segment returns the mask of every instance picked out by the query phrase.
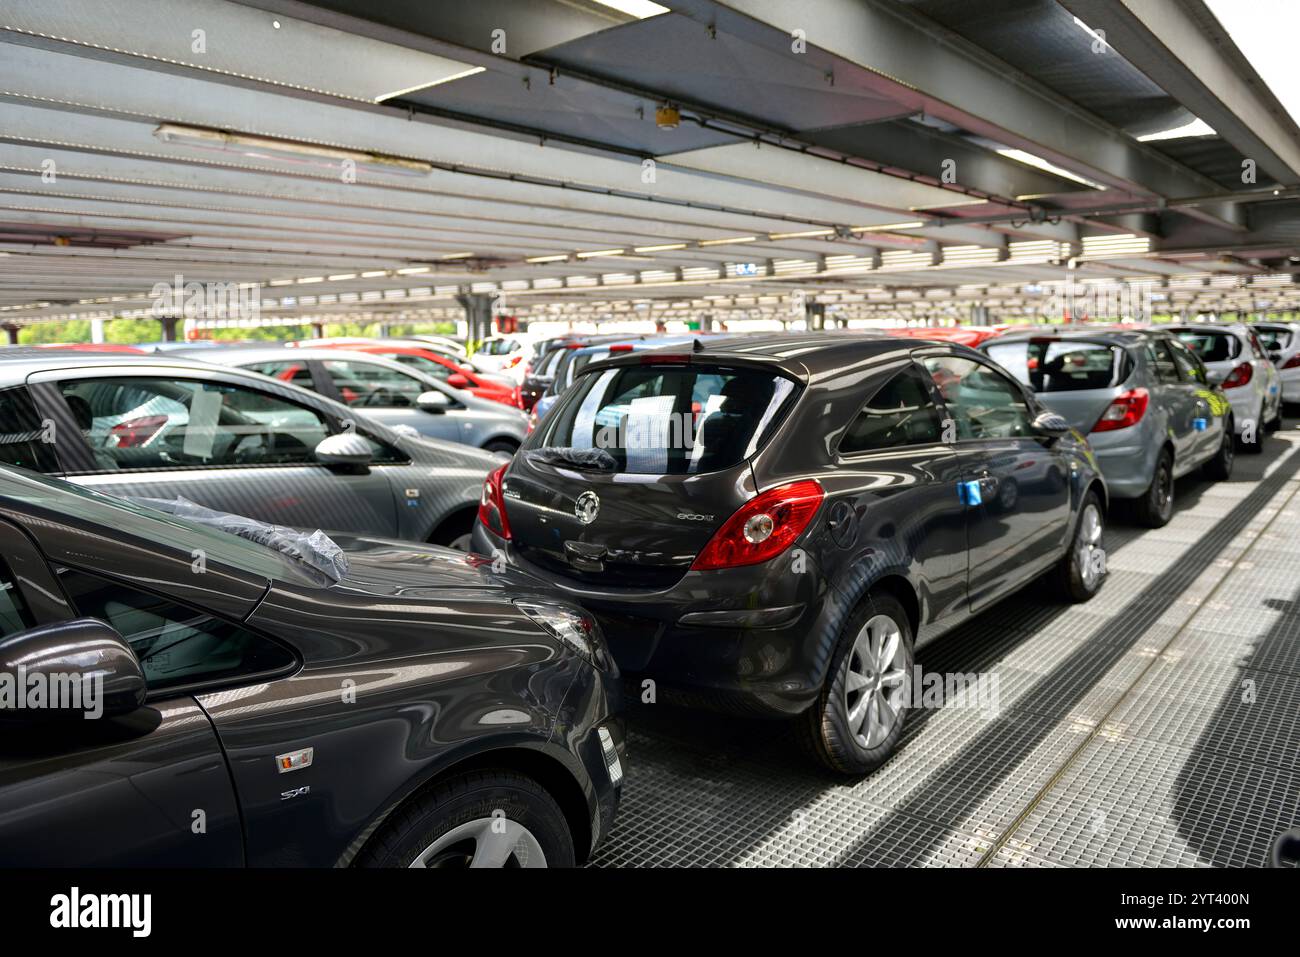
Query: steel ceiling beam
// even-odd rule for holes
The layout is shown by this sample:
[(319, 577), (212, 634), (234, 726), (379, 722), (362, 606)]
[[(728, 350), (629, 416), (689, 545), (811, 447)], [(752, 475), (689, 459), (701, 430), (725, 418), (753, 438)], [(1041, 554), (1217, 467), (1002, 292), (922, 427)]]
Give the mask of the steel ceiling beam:
[(1108, 44), (1207, 124), (1277, 182), (1286, 185), (1300, 184), (1300, 130), (1201, 0), (1060, 0), (1063, 6), (1094, 29), (1103, 30)]
[[(1143, 144), (902, 5), (881, 0), (802, 0), (798, 5), (776, 0), (672, 0), (672, 9), (709, 27), (790, 52), (792, 31), (801, 30), (807, 38), (808, 52), (821, 51), (828, 69), (861, 69), (872, 77), (869, 87), (924, 114), (942, 119), (972, 133), (1032, 153), (1073, 172), (1117, 190), (1166, 198), (1211, 193), (1217, 185)], [(1241, 226), (1240, 213), (1231, 203), (1188, 211), (1234, 231)]]

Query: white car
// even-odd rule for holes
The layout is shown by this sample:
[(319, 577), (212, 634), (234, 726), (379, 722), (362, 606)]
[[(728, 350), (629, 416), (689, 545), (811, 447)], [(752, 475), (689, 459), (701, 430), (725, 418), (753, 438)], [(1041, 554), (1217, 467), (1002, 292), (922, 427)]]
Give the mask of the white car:
[(532, 350), (522, 340), (512, 337), (493, 337), (483, 341), (470, 357), (468, 361), (476, 369), (485, 373), (497, 373), (509, 376), (518, 383), (522, 383), (528, 359)]
[(1212, 383), (1220, 385), (1232, 405), (1236, 432), (1246, 452), (1261, 452), (1265, 432), (1276, 430), (1282, 423), (1282, 395), (1279, 374), (1252, 328), (1245, 323), (1189, 323), (1172, 325), (1167, 328), (1198, 355), (1207, 368)]
[(1253, 325), (1264, 349), (1279, 371), (1283, 402), (1300, 404), (1300, 323), (1270, 322), (1258, 322)]

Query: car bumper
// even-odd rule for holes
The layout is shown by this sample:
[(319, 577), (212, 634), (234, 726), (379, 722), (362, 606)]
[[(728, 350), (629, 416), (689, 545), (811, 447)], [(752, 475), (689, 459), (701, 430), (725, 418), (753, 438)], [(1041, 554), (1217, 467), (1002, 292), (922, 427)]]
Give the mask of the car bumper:
[(1279, 375), (1281, 382), (1283, 401), (1290, 403), (1300, 403), (1300, 368), (1280, 370)]
[(1150, 486), (1155, 469), (1155, 455), (1161, 445), (1147, 428), (1135, 427), (1127, 429), (1095, 433), (1089, 435), (1089, 441), (1105, 480), (1108, 493), (1111, 498), (1131, 499), (1143, 496)]
[(667, 700), (762, 716), (783, 716), (801, 713), (819, 694), (828, 664), (827, 641), (835, 631), (837, 599), (808, 555), (799, 552), (800, 569), (792, 568), (796, 549), (758, 567), (688, 573), (675, 585), (665, 590), (603, 589), (567, 580), (522, 559), (510, 545), (476, 524), (472, 550), (489, 556), (499, 549), (510, 563), (550, 582), (593, 614), (602, 625), (611, 652), (620, 669), (629, 674), (640, 698)]

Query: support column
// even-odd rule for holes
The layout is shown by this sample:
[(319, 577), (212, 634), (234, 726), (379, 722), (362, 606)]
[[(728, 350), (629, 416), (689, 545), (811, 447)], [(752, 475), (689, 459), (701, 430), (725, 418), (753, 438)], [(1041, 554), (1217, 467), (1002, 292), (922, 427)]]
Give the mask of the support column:
[(457, 302), (465, 309), (468, 339), (476, 342), (490, 337), (492, 333), (492, 308), (494, 299), (493, 295), (486, 293), (465, 293), (456, 296)]
[(324, 338), (324, 323), (317, 321), (310, 323), (311, 334), (311, 338), (319, 339)]
[(19, 345), (19, 326), (12, 324), (4, 325), (4, 329), (7, 335), (8, 345)]
[(825, 328), (825, 304), (810, 301), (805, 303), (806, 328), (809, 330), (821, 330)]
[(161, 337), (164, 342), (173, 342), (177, 341), (177, 329), (180, 318), (176, 316), (162, 316), (160, 320), (162, 331)]
[(102, 318), (93, 318), (90, 320), (91, 334), (91, 342), (95, 344), (101, 344), (105, 342), (105, 320)]

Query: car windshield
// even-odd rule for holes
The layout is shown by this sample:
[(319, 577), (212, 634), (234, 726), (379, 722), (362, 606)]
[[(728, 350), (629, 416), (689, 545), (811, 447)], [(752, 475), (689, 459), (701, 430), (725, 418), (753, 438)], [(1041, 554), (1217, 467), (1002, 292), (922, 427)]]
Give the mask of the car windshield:
[(570, 400), (552, 418), (542, 445), (549, 449), (604, 450), (613, 458), (613, 471), (641, 474), (694, 474), (725, 470), (756, 453), (797, 392), (796, 384), (783, 376), (752, 369), (654, 362), (608, 369), (580, 377)]
[(1119, 347), (1097, 342), (1044, 338), (1035, 338), (1026, 340), (992, 343), (986, 347), (986, 353), (1021, 381), (1040, 393), (1075, 391), (1111, 388), (1123, 381), (1128, 373), (1125, 351)]
[(1175, 330), (1174, 335), (1200, 357), (1203, 362), (1227, 361), (1236, 358), (1241, 353), (1241, 344), (1236, 336), (1228, 332), (1205, 330)]

